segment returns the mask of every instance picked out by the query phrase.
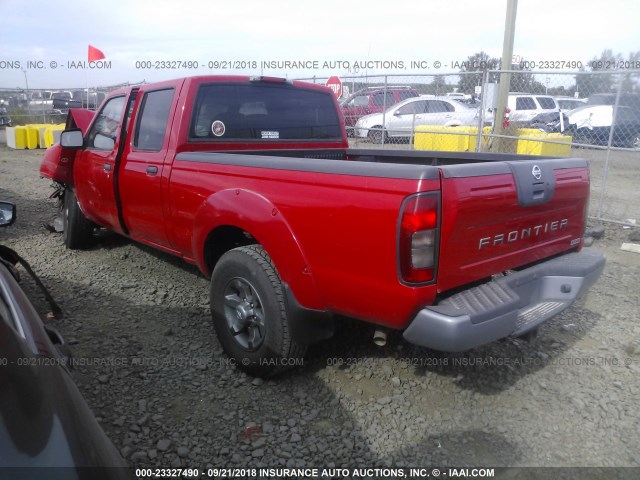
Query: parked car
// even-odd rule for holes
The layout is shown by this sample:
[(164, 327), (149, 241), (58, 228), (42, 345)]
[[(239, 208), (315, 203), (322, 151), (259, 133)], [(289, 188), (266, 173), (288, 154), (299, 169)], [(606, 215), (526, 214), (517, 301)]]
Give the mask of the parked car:
[(396, 104), (401, 101), (410, 98), (420, 96), (419, 92), (415, 89), (409, 86), (394, 86), (390, 87), (371, 87), (360, 90), (350, 95), (344, 100), (340, 104), (341, 109), (347, 129), (348, 133), (352, 133), (352, 128), (360, 118), (366, 115), (382, 112), (384, 109)]
[(640, 145), (640, 94), (624, 93), (619, 96), (618, 103), (618, 110), (615, 117), (615, 123), (612, 134), (611, 132), (614, 119), (614, 111), (617, 95), (612, 93), (590, 95), (586, 104), (568, 113), (569, 124), (568, 128), (574, 136), (574, 142), (581, 143), (603, 145), (608, 145), (610, 135), (614, 146), (639, 149)]
[(360, 138), (368, 138), (374, 143), (381, 143), (383, 135), (387, 138), (409, 138), (413, 135), (415, 127), (423, 125), (433, 125), (456, 126), (471, 125), (477, 122), (479, 113), (477, 109), (471, 108), (462, 103), (444, 96), (439, 97), (426, 95), (405, 100), (395, 105), (383, 112), (362, 117), (355, 125), (355, 135)]
[(0, 99), (0, 127), (3, 126), (12, 126), (12, 122), (11, 118), (7, 115), (7, 103), (4, 99)]
[[(614, 124), (614, 105), (587, 105), (573, 110), (568, 114), (569, 128), (576, 143), (581, 143), (601, 145), (608, 145), (610, 135), (612, 139), (612, 145), (617, 147), (640, 149), (640, 111), (627, 106), (618, 106)], [(614, 126), (612, 135), (612, 124)]]
[[(70, 352), (59, 332), (49, 325), (45, 325), (18, 282), (20, 278), (16, 264), (20, 264), (31, 274), (31, 268), (17, 253), (0, 244), (0, 465), (2, 478), (38, 478), (53, 477), (81, 479), (127, 479), (133, 477), (125, 462), (103, 431), (72, 379), (69, 369)], [(0, 201), (0, 226), (10, 226), (16, 219), (16, 205)], [(120, 467), (97, 470), (85, 467)], [(66, 467), (51, 474), (53, 467)], [(54, 302), (51, 307), (58, 310)], [(45, 296), (50, 297), (45, 288)], [(35, 277), (36, 283), (42, 285)]]
[[(381, 335), (388, 329), (398, 330), (410, 343), (445, 351), (463, 351), (512, 335), (531, 335), (545, 321), (567, 308), (595, 282), (605, 266), (604, 256), (582, 249), (589, 189), (589, 166), (585, 159), (546, 158), (486, 153), (350, 149), (333, 92), (324, 86), (268, 77), (228, 76), (199, 76), (124, 88), (112, 92), (86, 127), (62, 131), (59, 148), (46, 150), (40, 173), (64, 186), (63, 205), (64, 243), (70, 249), (90, 246), (96, 225), (194, 263), (210, 281), (210, 302), (214, 329), (226, 353), (251, 375), (270, 376), (299, 363), (309, 344), (330, 338), (343, 315), (373, 324)], [(413, 102), (445, 100), (420, 97)], [(453, 103), (443, 113), (456, 113)]]
[(509, 93), (507, 106), (510, 110), (510, 122), (529, 122), (537, 115), (541, 113), (558, 112), (561, 110), (553, 97), (546, 95), (538, 95), (522, 93)]
[[(551, 133), (561, 133), (568, 129), (570, 124), (569, 123), (567, 114), (563, 112), (549, 112), (547, 113), (541, 113), (537, 115), (529, 122), (525, 124), (525, 128), (536, 128), (544, 132)], [(562, 123), (561, 120), (561, 115), (562, 117)]]
[(29, 104), (32, 107), (51, 107), (53, 100), (53, 92), (48, 90), (43, 91), (35, 91), (31, 93)]
[(472, 101), (472, 95), (458, 92), (449, 92), (444, 95), (450, 99), (459, 101), (463, 103), (466, 103)]
[(73, 96), (71, 91), (55, 91), (52, 96), (52, 100), (70, 100), (74, 97)]
[(82, 90), (77, 90), (72, 92), (67, 92), (58, 98), (54, 97), (52, 101), (52, 109), (65, 114), (70, 108), (81, 108), (96, 109), (102, 102), (107, 95), (103, 92), (94, 92), (88, 93)]
[(576, 108), (583, 106), (587, 103), (587, 99), (583, 99), (571, 97), (561, 97), (557, 96), (554, 97), (559, 108), (563, 112), (567, 112)]

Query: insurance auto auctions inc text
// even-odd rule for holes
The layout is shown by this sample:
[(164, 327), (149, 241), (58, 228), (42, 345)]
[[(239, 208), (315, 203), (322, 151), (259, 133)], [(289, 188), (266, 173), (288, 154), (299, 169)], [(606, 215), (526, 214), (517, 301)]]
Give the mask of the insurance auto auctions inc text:
[(217, 478), (330, 478), (336, 479), (357, 478), (388, 478), (392, 479), (401, 478), (494, 478), (496, 469), (490, 468), (449, 468), (445, 469), (431, 468), (377, 468), (288, 468), (212, 469), (207, 472), (209, 476)]

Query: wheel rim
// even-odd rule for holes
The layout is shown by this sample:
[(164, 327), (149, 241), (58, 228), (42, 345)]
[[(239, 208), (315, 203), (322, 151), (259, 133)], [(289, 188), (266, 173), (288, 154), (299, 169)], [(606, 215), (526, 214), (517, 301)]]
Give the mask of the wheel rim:
[(247, 279), (237, 277), (230, 280), (227, 284), (224, 291), (224, 313), (231, 336), (245, 350), (254, 351), (258, 349), (264, 341), (265, 331), (265, 316), (262, 302), (256, 290)]
[(640, 133), (639, 133), (635, 135), (632, 140), (632, 148), (636, 149), (640, 149)]

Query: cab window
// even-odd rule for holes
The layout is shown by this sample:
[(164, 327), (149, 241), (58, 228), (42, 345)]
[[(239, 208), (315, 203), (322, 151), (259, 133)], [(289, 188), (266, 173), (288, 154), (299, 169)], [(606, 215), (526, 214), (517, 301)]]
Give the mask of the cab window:
[(373, 105), (378, 106), (390, 106), (394, 104), (393, 97), (394, 96), (390, 93), (378, 93), (373, 96)]
[(397, 111), (397, 115), (409, 115), (425, 113), (426, 103), (425, 101), (414, 101), (416, 102), (411, 102), (401, 107)]
[(173, 99), (174, 93), (174, 89), (165, 89), (156, 91), (146, 92), (142, 100), (140, 117), (138, 121), (134, 139), (134, 146), (140, 150), (159, 151), (162, 147), (164, 140), (170, 109)]
[(189, 141), (216, 141), (257, 140), (261, 141), (334, 139), (341, 137), (342, 129), (332, 95), (328, 92), (277, 84), (262, 83), (240, 84), (211, 83), (200, 85), (195, 102), (189, 136)]
[(348, 107), (359, 107), (368, 106), (369, 102), (369, 97), (365, 95), (358, 95), (349, 101), (347, 104)]
[(125, 106), (125, 96), (120, 96), (111, 99), (107, 102), (99, 113), (87, 136), (87, 143), (89, 148), (101, 150), (112, 150), (114, 147), (122, 116), (123, 110)]

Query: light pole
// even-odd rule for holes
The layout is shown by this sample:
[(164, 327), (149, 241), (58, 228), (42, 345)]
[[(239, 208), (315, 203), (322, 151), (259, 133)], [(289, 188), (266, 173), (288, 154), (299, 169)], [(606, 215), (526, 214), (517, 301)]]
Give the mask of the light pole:
[(21, 70), (23, 71), (25, 79), (26, 88), (27, 102), (27, 106), (28, 112), (30, 115), (30, 99), (29, 88), (28, 84), (27, 73), (25, 69)]

